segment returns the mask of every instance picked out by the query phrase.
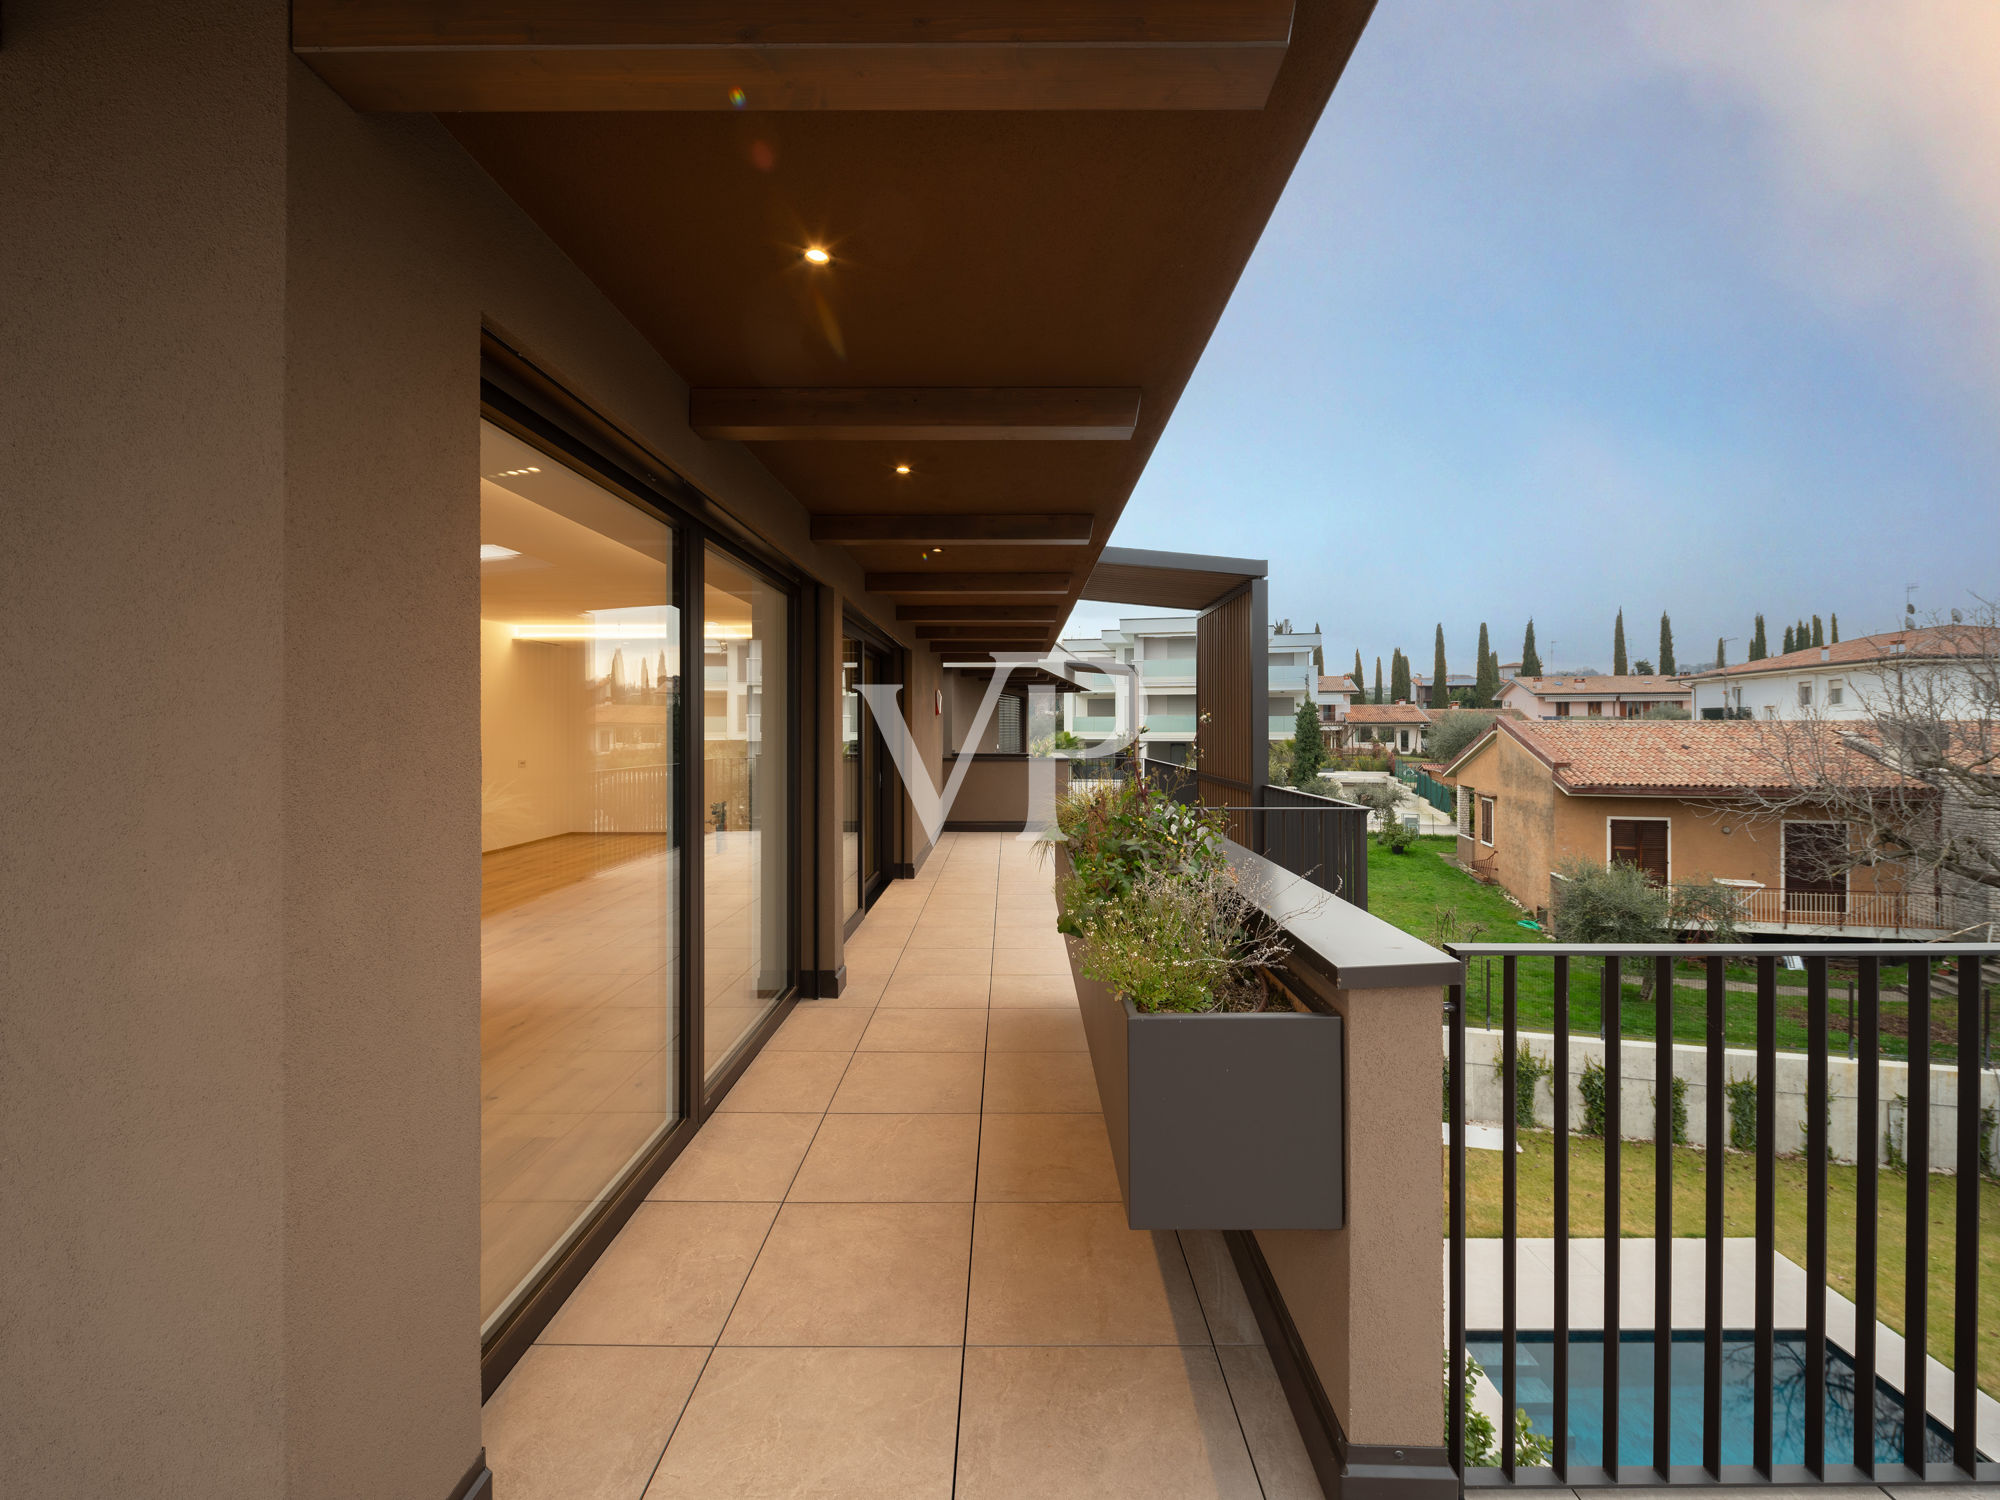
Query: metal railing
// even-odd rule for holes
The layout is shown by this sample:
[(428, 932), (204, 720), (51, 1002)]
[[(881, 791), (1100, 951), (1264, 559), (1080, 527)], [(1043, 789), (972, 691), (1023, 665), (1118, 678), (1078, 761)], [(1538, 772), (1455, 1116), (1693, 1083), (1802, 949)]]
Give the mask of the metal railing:
[(1359, 805), (1279, 786), (1268, 786), (1263, 789), (1260, 844), (1256, 852), (1294, 874), (1310, 880), (1353, 905), (1367, 910), (1367, 809)]
[(1745, 891), (1739, 905), (1739, 920), (1758, 924), (1804, 926), (1818, 928), (1859, 928), (1909, 930), (1942, 930), (1946, 925), (1941, 898), (1927, 893), (1843, 892), (1807, 892), (1768, 888)]
[[(1779, 949), (1761, 946), (1451, 944), (1455, 957), (1502, 960), (1502, 1059), (1519, 1058), (1522, 959), (1549, 961), (1553, 1021), (1550, 1299), (1535, 1287), (1533, 1305), (1550, 1307), (1546, 1468), (1517, 1462), (1523, 1400), (1518, 1065), (1501, 1066), (1499, 1324), (1482, 1342), (1497, 1351), (1497, 1468), (1466, 1464), (1468, 1325), (1467, 1019), (1463, 984), (1447, 988), (1447, 1444), (1465, 1486), (1993, 1482), (2000, 1468), (1978, 1445), (1980, 1344), (2000, 1331), (1979, 1329), (1981, 1115), (1980, 966), (2000, 945), (1806, 944), (1788, 949), (1806, 964), (1804, 1194), (1787, 1203), (1790, 1224), (1803, 1208), (1803, 1332), (1785, 1329), (1781, 1372), (1777, 1298)], [(1675, 1055), (1687, 1047), (1654, 1046), (1652, 1115), (1651, 1329), (1622, 1330), (1620, 1156), (1625, 1130), (1623, 1043), (1604, 1046), (1602, 1073), (1571, 1081), (1570, 967), (1576, 958), (1602, 960), (1599, 988), (1607, 1038), (1622, 1038), (1623, 965), (1652, 970), (1655, 1037), (1673, 1037), (1675, 964), (1699, 961), (1706, 972), (1700, 1329), (1674, 1327)], [(1872, 1125), (1883, 1108), (1881, 970), (1886, 963), (1907, 965), (1908, 1061), (1905, 1121), (1903, 1355), (1897, 1391), (1878, 1381), (1878, 1214), (1883, 1153)], [(1851, 1222), (1854, 1348), (1841, 1351), (1828, 1343), (1829, 1174), (1828, 959), (1855, 963), (1859, 1003), (1858, 1139)], [(1571, 1088), (1602, 1118), (1602, 1334), (1573, 1339)], [(1753, 1328), (1725, 1328), (1725, 1181), (1729, 1119), (1752, 1100), (1753, 1132), (1754, 1274), (1737, 1278), (1732, 1304), (1750, 1292)], [(1931, 1413), (1927, 1331), (1930, 1327), (1930, 1195), (1948, 1192), (1954, 1207), (1954, 1245), (1948, 1270), (1951, 1371), (1949, 1425)], [(1755, 1088), (1729, 1075), (1725, 1044), (1730, 962), (1755, 966)], [(1932, 1100), (1933, 985), (1957, 991), (1955, 1100)], [(1933, 1188), (1933, 1111), (1953, 1110), (1951, 1181)], [(1602, 1380), (1573, 1385), (1572, 1343), (1601, 1350)], [(1700, 1378), (1674, 1357), (1677, 1331), (1684, 1350), (1700, 1335)], [(1650, 1337), (1650, 1357), (1628, 1383), (1625, 1359)], [(1828, 1441), (1830, 1368), (1837, 1441)], [(1774, 1403), (1786, 1402), (1782, 1450)]]

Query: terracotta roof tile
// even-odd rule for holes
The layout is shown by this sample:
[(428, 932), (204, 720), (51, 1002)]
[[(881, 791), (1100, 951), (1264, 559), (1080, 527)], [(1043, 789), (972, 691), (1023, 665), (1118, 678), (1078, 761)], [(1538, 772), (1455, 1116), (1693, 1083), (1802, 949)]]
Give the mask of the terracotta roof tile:
[(1972, 625), (1944, 625), (1859, 637), (1822, 647), (1810, 647), (1697, 674), (1705, 678), (1746, 675), (1776, 671), (1790, 671), (1811, 667), (1904, 659), (1915, 660), (2000, 654), (2000, 628)]
[(1357, 690), (1350, 676), (1344, 675), (1335, 676), (1323, 675), (1318, 678), (1318, 691), (1323, 692), (1342, 692), (1351, 693)]
[(1350, 707), (1347, 714), (1348, 721), (1358, 723), (1397, 723), (1426, 724), (1432, 722), (1431, 715), (1424, 709), (1415, 705), (1404, 703), (1389, 705), (1357, 704)]
[(1520, 677), (1509, 680), (1537, 695), (1576, 693), (1609, 695), (1622, 694), (1687, 693), (1686, 681), (1678, 676), (1606, 676), (1558, 676)]
[[(1785, 736), (1812, 735), (1833, 738), (1852, 733), (1852, 728), (1795, 721), (1717, 720), (1608, 720), (1576, 722), (1502, 720), (1499, 727), (1551, 767), (1556, 784), (1571, 792), (1643, 791), (1716, 793), (1748, 789), (1782, 789), (1787, 778), (1782, 767)], [(1856, 783), (1908, 788), (1920, 785), (1852, 749)]]

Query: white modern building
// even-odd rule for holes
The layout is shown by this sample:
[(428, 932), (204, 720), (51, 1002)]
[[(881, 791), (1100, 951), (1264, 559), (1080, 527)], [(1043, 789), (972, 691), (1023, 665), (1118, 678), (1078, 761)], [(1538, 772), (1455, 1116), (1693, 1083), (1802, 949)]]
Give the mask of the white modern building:
[[(1723, 717), (1859, 719), (1894, 693), (1899, 680), (1904, 691), (1936, 696), (1944, 717), (1978, 716), (1977, 704), (1983, 695), (1977, 674), (1989, 672), (2000, 651), (2000, 632), (1989, 627), (1946, 625), (1872, 635), (1773, 656), (1692, 676), (1693, 712), (1698, 719)], [(1955, 711), (1949, 705), (1962, 701), (1964, 707)]]
[[(1083, 662), (1102, 661), (1132, 668), (1134, 673), (1081, 674), (1078, 679), (1086, 691), (1063, 697), (1063, 728), (1089, 744), (1136, 731), (1151, 758), (1182, 762), (1195, 737), (1196, 615), (1129, 617), (1094, 636), (1064, 638), (1059, 644), (1061, 651)], [(1271, 740), (1291, 739), (1297, 710), (1302, 701), (1318, 706), (1322, 701), (1314, 651), (1322, 642), (1318, 632), (1272, 634), (1267, 651), (1267, 708)]]

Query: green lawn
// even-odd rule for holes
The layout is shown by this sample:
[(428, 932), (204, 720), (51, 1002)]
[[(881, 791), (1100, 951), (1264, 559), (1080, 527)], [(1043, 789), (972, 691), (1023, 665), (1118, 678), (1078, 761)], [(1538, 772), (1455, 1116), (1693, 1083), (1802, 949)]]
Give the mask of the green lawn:
[[(1934, 1176), (1928, 1181), (1929, 1255), (1927, 1326), (1929, 1352), (1948, 1367), (1954, 1364), (1953, 1335), (1956, 1177)], [(1990, 1393), (2000, 1395), (2000, 1184), (1982, 1182), (1978, 1312), (1980, 1384)], [(1886, 1169), (1878, 1174), (1878, 1318), (1900, 1333), (1903, 1327), (1906, 1179)], [(1522, 1133), (1518, 1156), (1517, 1233), (1526, 1238), (1553, 1235), (1554, 1136), (1539, 1130)], [(1828, 1286), (1851, 1298), (1854, 1290), (1857, 1170), (1833, 1163), (1828, 1168)], [(1603, 1235), (1603, 1141), (1572, 1136), (1570, 1149), (1571, 1233), (1575, 1238)], [(1629, 1238), (1653, 1236), (1654, 1146), (1648, 1142), (1625, 1142), (1622, 1147), (1620, 1232)], [(1776, 1162), (1776, 1248), (1802, 1267), (1806, 1263), (1806, 1161), (1798, 1156)], [(1501, 1234), (1503, 1157), (1497, 1151), (1467, 1151), (1467, 1224), (1470, 1237), (1493, 1238)], [(1705, 1232), (1706, 1152), (1690, 1148), (1674, 1149), (1674, 1234), (1698, 1239)], [(1725, 1234), (1754, 1235), (1754, 1157), (1725, 1151)]]
[[(1369, 849), (1369, 910), (1424, 941), (1543, 942), (1544, 935), (1517, 924), (1527, 915), (1494, 886), (1483, 885), (1451, 861), (1452, 838), (1426, 838), (1400, 857), (1371, 841)], [(1549, 1032), (1554, 1026), (1553, 962), (1524, 958), (1517, 976), (1518, 1019), (1523, 1029)], [(1677, 966), (1672, 1034), (1681, 1041), (1702, 1042), (1706, 1035), (1706, 997), (1703, 965), (1692, 961)], [(1599, 961), (1578, 958), (1570, 966), (1570, 1019), (1576, 1035), (1602, 1033), (1602, 970)], [(1806, 975), (1779, 969), (1777, 1046), (1802, 1051), (1807, 1044)], [(1933, 1062), (1956, 1060), (1956, 975), (1940, 969), (1933, 980), (1931, 1047)], [(1481, 959), (1470, 962), (1467, 1002), (1472, 1025), (1501, 1022), (1501, 962)], [(1620, 1031), (1627, 1037), (1652, 1038), (1657, 1024), (1652, 1001), (1641, 1001), (1639, 980), (1628, 963), (1621, 988)], [(1728, 996), (1724, 1032), (1729, 1046), (1756, 1045), (1755, 994), (1732, 990)], [(1908, 1053), (1908, 1004), (1902, 998), (1885, 996), (1881, 1004), (1882, 1055), (1901, 1057)], [(1835, 1053), (1845, 1053), (1849, 1042), (1847, 975), (1838, 971), (1829, 977), (1828, 1035)], [(1731, 979), (1753, 982), (1754, 967), (1743, 963), (1728, 968)], [(1884, 965), (1883, 987), (1902, 984), (1901, 968)]]

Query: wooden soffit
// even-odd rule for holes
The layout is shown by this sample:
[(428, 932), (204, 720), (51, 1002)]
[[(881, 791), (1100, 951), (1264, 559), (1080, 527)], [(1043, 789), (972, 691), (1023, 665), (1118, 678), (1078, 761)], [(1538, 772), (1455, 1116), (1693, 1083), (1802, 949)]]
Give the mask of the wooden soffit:
[(801, 0), (686, 0), (644, 5), (615, 0), (293, 0), (293, 46), (298, 55), (359, 110), (424, 112), (921, 110), (1204, 111), (1260, 109), (1265, 105), (1291, 37), (1293, 0)]

